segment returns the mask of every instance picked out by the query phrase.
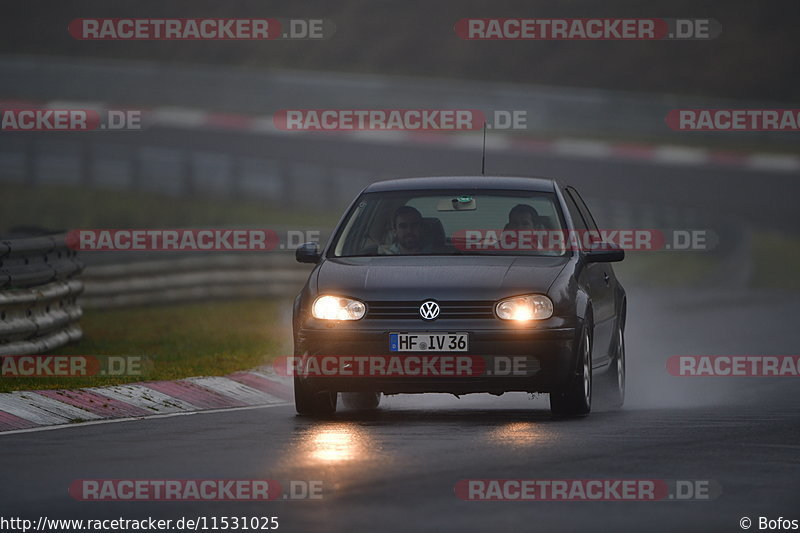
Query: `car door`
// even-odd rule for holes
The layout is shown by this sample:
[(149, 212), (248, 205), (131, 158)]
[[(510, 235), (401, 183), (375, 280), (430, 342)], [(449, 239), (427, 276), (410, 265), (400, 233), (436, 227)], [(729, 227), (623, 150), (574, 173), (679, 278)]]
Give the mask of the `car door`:
[[(613, 285), (614, 275), (609, 263), (588, 263), (583, 270), (592, 304), (594, 324), (592, 357), (594, 366), (606, 364), (609, 360), (611, 340), (615, 323), (615, 306)], [(599, 231), (591, 215), (577, 191), (571, 187), (566, 187), (564, 191), (567, 205), (576, 228), (579, 232), (588, 231)]]

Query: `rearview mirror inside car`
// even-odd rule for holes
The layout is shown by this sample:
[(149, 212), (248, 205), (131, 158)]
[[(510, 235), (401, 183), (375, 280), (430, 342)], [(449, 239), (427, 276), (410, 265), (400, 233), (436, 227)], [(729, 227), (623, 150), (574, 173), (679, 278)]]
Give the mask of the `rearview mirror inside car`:
[(467, 195), (463, 195), (451, 198), (444, 198), (438, 201), (436, 209), (439, 211), (456, 211), (475, 210), (477, 206), (474, 198)]

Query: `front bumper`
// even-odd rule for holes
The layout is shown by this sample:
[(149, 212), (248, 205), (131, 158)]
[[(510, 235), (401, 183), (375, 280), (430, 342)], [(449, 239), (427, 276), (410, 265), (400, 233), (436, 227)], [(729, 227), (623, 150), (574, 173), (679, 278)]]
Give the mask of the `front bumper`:
[[(309, 359), (316, 358), (318, 363), (328, 356), (391, 356), (395, 358), (426, 356), (465, 356), (483, 359), (489, 372), (466, 375), (385, 376), (370, 375), (358, 376), (303, 374), (296, 376), (308, 388), (321, 392), (382, 392), (387, 394), (439, 392), (456, 394), (483, 393), (499, 394), (512, 391), (535, 392), (551, 392), (565, 390), (575, 372), (576, 352), (576, 332), (582, 327), (579, 322), (553, 318), (533, 326), (520, 327), (515, 324), (493, 321), (489, 326), (483, 320), (448, 322), (422, 323), (418, 321), (364, 322), (325, 322), (312, 319), (297, 330), (295, 353), (302, 358), (302, 369), (314, 365)], [(392, 352), (389, 347), (389, 334), (396, 332), (428, 332), (432, 333), (469, 332), (469, 349), (465, 352)], [(500, 374), (490, 370), (505, 366), (511, 357), (520, 362), (522, 356), (526, 360), (524, 376), (519, 372)]]

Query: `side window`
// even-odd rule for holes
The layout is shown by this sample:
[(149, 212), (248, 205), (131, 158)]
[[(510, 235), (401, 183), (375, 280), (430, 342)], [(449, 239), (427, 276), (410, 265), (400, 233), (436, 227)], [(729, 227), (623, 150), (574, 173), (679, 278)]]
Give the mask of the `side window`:
[(572, 219), (575, 229), (584, 231), (588, 229), (586, 224), (581, 213), (580, 212), (578, 207), (571, 195), (565, 190), (564, 196), (570, 216)]
[(369, 226), (369, 222), (373, 217), (375, 211), (375, 207), (372, 202), (364, 199), (359, 202), (350, 215), (349, 218), (338, 239), (334, 252), (337, 256), (344, 255), (356, 255), (366, 243), (368, 237), (367, 230)]

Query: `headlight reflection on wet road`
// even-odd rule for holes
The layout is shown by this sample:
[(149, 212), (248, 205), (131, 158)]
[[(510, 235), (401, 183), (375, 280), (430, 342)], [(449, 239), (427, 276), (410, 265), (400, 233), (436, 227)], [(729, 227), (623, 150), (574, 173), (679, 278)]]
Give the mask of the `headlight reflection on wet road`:
[(532, 422), (512, 422), (504, 424), (489, 432), (487, 436), (490, 441), (495, 444), (506, 445), (514, 447), (528, 447), (535, 444), (549, 441), (555, 438), (554, 434), (543, 425)]
[(303, 437), (302, 448), (312, 462), (331, 464), (342, 463), (365, 459), (371, 456), (370, 437), (364, 430), (352, 424), (326, 424), (312, 429)]

